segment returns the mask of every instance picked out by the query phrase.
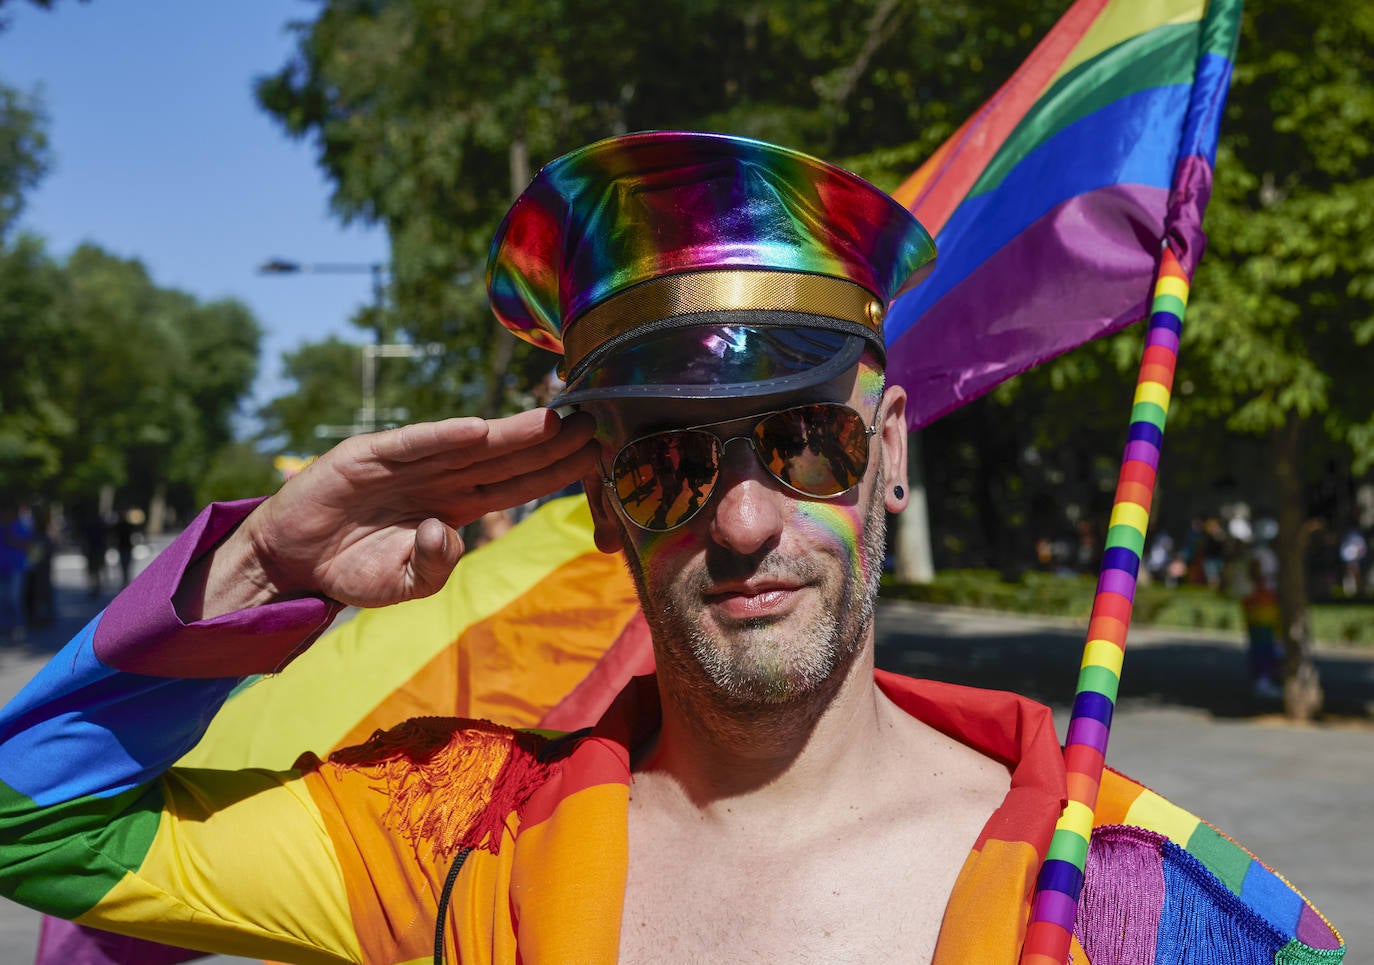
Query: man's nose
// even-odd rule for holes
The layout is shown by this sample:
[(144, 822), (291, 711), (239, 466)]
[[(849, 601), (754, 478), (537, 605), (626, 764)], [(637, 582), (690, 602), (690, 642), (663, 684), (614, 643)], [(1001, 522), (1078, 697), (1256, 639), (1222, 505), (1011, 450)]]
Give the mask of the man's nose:
[(716, 484), (717, 496), (709, 525), (709, 532), (714, 542), (741, 555), (751, 555), (768, 548), (780, 538), (787, 509), (786, 505), (787, 495), (781, 491), (781, 487), (765, 469), (746, 439), (738, 439), (727, 445), (723, 455), (720, 476)]

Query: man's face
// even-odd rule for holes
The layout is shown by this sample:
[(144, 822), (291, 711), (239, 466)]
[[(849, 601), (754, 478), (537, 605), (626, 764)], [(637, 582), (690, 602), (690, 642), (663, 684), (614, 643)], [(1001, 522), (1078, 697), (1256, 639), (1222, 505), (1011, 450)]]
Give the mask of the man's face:
[(744, 439), (727, 444), (719, 476), (704, 508), (681, 527), (662, 533), (644, 530), (625, 517), (613, 492), (588, 481), (601, 549), (624, 548), (655, 640), (660, 666), (709, 684), (716, 698), (741, 706), (790, 702), (815, 692), (867, 644), (884, 552), (885, 510), (898, 511), (906, 500), (896, 500), (889, 485), (905, 482), (904, 392), (884, 389), (879, 369), (863, 364), (839, 380), (783, 400), (723, 400), (718, 402), (642, 401), (602, 403), (587, 407), (598, 419), (603, 466), (609, 466), (623, 444), (648, 432), (734, 420), (711, 428), (722, 440), (749, 433), (760, 413), (809, 402), (845, 402), (880, 431), (868, 442), (869, 466), (857, 486), (833, 499), (809, 498), (789, 490), (768, 473)]

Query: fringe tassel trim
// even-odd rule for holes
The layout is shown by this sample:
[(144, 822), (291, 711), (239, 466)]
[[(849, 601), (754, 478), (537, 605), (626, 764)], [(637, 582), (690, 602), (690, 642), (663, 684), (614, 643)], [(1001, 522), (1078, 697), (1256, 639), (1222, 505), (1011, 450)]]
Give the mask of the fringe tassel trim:
[(1090, 960), (1126, 965), (1152, 965), (1156, 962), (1189, 962), (1198, 965), (1336, 965), (1344, 956), (1344, 949), (1315, 949), (1267, 920), (1221, 881), (1198, 858), (1162, 834), (1131, 826), (1114, 825), (1095, 827), (1085, 869), (1085, 879), (1074, 931)]
[(359, 770), (377, 779), (390, 801), (382, 818), (415, 846), (427, 843), (436, 857), (448, 859), (462, 848), (481, 848), (496, 854), (508, 819), (548, 777), (553, 763), (540, 757), (546, 738), (488, 722), (424, 716), (373, 734), (365, 743), (331, 753), (329, 760), (342, 770)]

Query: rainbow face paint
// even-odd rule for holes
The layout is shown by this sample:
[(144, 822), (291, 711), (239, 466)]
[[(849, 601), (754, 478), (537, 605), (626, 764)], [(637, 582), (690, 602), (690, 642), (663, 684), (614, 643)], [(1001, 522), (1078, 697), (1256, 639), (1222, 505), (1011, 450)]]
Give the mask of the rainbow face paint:
[(847, 561), (851, 573), (857, 574), (860, 581), (867, 584), (872, 564), (860, 550), (862, 529), (862, 514), (857, 502), (851, 505), (833, 502), (799, 501), (795, 513), (804, 520), (810, 533), (827, 547), (829, 552), (836, 557)]
[(885, 373), (875, 366), (866, 363), (860, 365), (858, 376), (859, 391), (864, 411), (876, 410), (882, 399), (885, 388)]

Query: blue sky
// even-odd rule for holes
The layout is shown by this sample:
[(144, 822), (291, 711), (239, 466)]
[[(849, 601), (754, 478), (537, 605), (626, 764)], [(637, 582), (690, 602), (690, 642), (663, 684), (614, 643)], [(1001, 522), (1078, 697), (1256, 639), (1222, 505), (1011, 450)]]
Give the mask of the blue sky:
[(348, 316), (372, 297), (368, 274), (260, 276), (255, 268), (271, 256), (306, 263), (369, 263), (387, 260), (386, 234), (377, 228), (344, 225), (328, 211), (329, 188), (307, 143), (290, 140), (254, 103), (252, 80), (285, 64), (293, 46), (287, 23), (313, 17), (317, 5), (306, 0), (233, 0), (229, 2), (189, 2), (185, 0), (59, 0), (49, 12), (20, 1), (5, 4), (10, 28), (0, 33), (0, 82), (42, 94), (48, 113), (54, 168), (29, 199), (20, 225), (47, 240), (50, 252), (62, 258), (83, 241), (93, 242), (121, 256), (140, 259), (158, 285), (182, 289), (204, 299), (235, 297), (249, 305), (265, 329), (257, 402), (285, 391), (278, 365), (282, 351), (332, 333), (357, 338)]

